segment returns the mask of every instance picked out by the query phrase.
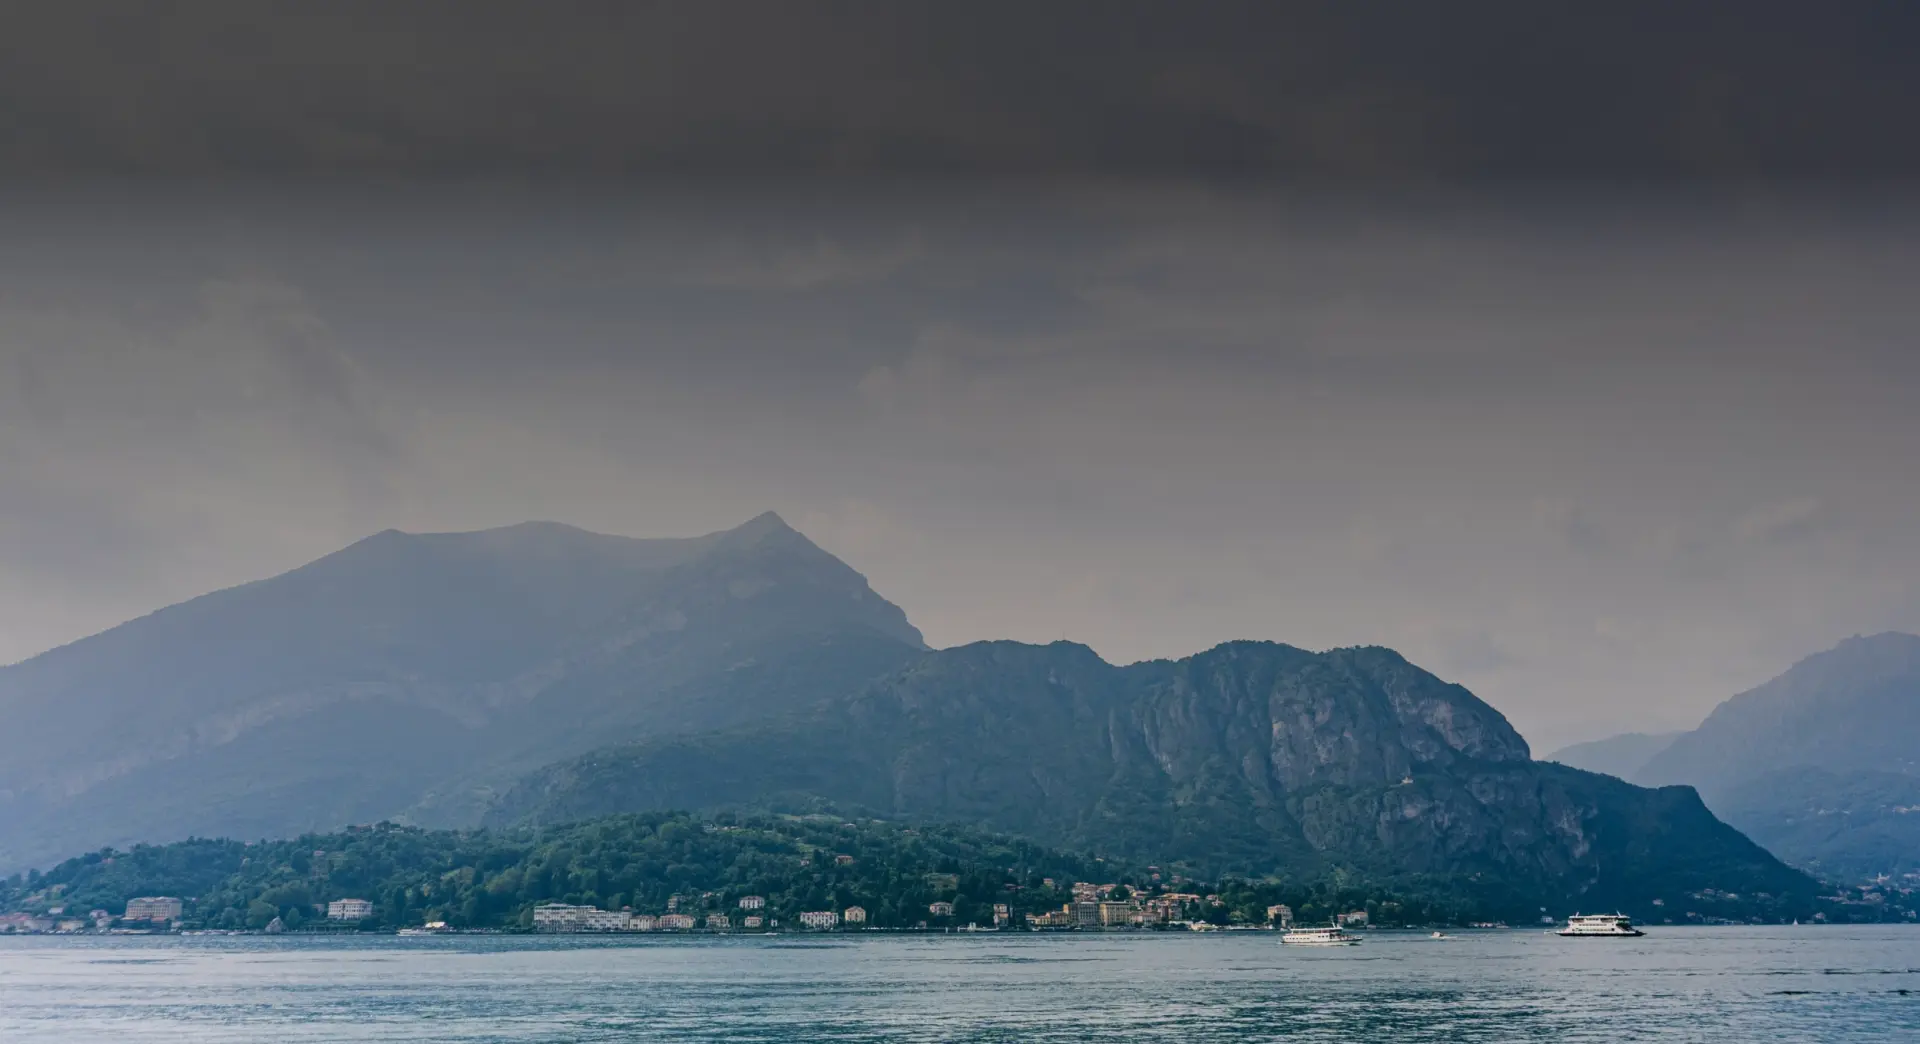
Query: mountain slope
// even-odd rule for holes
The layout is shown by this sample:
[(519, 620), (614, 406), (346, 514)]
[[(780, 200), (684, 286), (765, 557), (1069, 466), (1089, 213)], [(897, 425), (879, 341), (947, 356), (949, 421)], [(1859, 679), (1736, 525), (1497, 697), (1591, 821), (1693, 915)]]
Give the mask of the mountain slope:
[(1623, 779), (1633, 779), (1653, 757), (1666, 749), (1682, 732), (1652, 734), (1633, 732), (1564, 747), (1543, 759), (1587, 771), (1610, 775)]
[(1781, 859), (1833, 879), (1858, 882), (1884, 873), (1911, 887), (1920, 876), (1920, 775), (1872, 771), (1836, 772), (1814, 768), (1791, 768), (1758, 776), (1726, 789), (1715, 801), (1715, 810)]
[(1814, 885), (1714, 819), (1689, 788), (1648, 791), (1608, 777), (1530, 761), (1526, 744), (1495, 709), (1381, 648), (1316, 653), (1269, 643), (1232, 643), (1181, 661), (1111, 666), (1080, 645), (996, 642), (931, 653), (852, 698), (823, 705), (802, 725), (704, 735), (599, 751), (537, 772), (503, 797), (492, 814), (493, 822), (554, 822), (624, 810), (826, 800), (838, 806), (973, 824), (1149, 861), (1190, 863), (1202, 872), (1329, 873), (1341, 868), (1388, 880), (1420, 878), (1518, 903), (1648, 906), (1653, 899), (1705, 890), (1806, 895)]
[(1712, 807), (1734, 825), (1795, 864), (1846, 877), (1908, 873), (1920, 862), (1920, 814), (1898, 810), (1920, 803), (1912, 788), (1920, 779), (1920, 636), (1889, 633), (1851, 639), (1799, 662), (1775, 680), (1723, 702), (1695, 731), (1682, 735), (1641, 769), (1635, 781), (1650, 784), (1683, 782), (1696, 786)]
[(95, 846), (200, 834), (285, 835), (400, 815), (431, 822), (469, 822), (488, 799), (492, 782), (612, 740), (728, 725), (786, 714), (896, 668), (924, 647), (917, 630), (854, 571), (769, 514), (733, 530), (690, 539), (635, 540), (542, 522), (476, 533), (414, 535), (384, 532), (287, 574), (192, 600), (0, 671), (0, 716), (18, 723), (79, 722), (85, 727), (34, 729), (35, 741), (0, 750), (0, 869)]
[(1680, 737), (1645, 766), (1636, 779), (1649, 784), (1687, 782), (1711, 798), (1733, 784), (1786, 767), (1920, 773), (1920, 636), (1889, 633), (1850, 639), (1832, 649), (1804, 659), (1768, 683), (1721, 703), (1696, 730)]

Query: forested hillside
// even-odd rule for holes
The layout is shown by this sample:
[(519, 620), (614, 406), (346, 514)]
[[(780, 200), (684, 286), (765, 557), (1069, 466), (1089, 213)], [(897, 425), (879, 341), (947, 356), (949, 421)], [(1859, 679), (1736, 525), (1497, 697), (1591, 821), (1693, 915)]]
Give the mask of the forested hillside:
[(882, 816), (956, 823), (1151, 863), (1184, 863), (1203, 876), (1326, 878), (1347, 873), (1451, 901), (1510, 909), (1552, 907), (1645, 909), (1701, 891), (1809, 899), (1818, 886), (1716, 819), (1688, 788), (1643, 789), (1614, 778), (1530, 760), (1526, 744), (1497, 710), (1383, 648), (1314, 652), (1272, 643), (1236, 642), (1178, 661), (1110, 666), (1083, 645), (991, 642), (931, 653), (847, 700), (824, 703), (810, 719), (600, 751), (538, 772), (501, 800), (494, 823), (559, 822), (616, 812), (663, 808), (798, 807), (813, 799)]

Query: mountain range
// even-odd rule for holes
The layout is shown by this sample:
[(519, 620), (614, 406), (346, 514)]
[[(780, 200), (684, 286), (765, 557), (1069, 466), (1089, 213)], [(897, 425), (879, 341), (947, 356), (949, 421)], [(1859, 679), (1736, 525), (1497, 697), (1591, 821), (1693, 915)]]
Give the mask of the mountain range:
[(776, 716), (900, 666), (926, 647), (901, 610), (875, 594), (860, 575), (768, 513), (730, 531), (689, 539), (642, 540), (600, 535), (548, 522), (451, 535), (383, 532), (287, 574), (187, 601), (0, 671), (0, 710), (16, 738), (0, 754), (0, 869), (34, 865), (84, 849), (198, 835), (277, 837), (390, 818), (449, 827), (474, 821), (499, 786), (548, 761), (619, 740), (721, 727)]
[(1553, 760), (1619, 776), (1647, 786), (1692, 785), (1723, 818), (1790, 862), (1843, 879), (1920, 871), (1920, 637), (1899, 632), (1853, 638), (1798, 662), (1777, 678), (1722, 702), (1696, 730), (1664, 736), (1623, 735), (1554, 753)]
[(1682, 733), (1677, 731), (1658, 733), (1632, 732), (1564, 747), (1546, 756), (1545, 760), (1585, 770), (1614, 776), (1623, 779), (1633, 779), (1652, 758), (1670, 746)]
[(624, 809), (824, 801), (835, 807), (976, 825), (1147, 861), (1185, 863), (1201, 873), (1358, 874), (1405, 888), (1451, 890), (1502, 908), (1577, 905), (1653, 910), (1653, 903), (1709, 891), (1803, 895), (1809, 883), (1711, 815), (1690, 788), (1642, 789), (1605, 776), (1530, 760), (1527, 744), (1494, 708), (1381, 648), (1316, 653), (1272, 643), (1234, 642), (1183, 660), (1113, 666), (1082, 645), (988, 642), (928, 654), (848, 699), (826, 702), (802, 723), (666, 739), (592, 753), (542, 770), (502, 797), (491, 817), (496, 824), (562, 822)]
[(1000, 831), (1044, 843), (1221, 873), (1364, 878), (1457, 895), (1508, 911), (1563, 905), (1746, 916), (1817, 887), (1713, 816), (1690, 787), (1640, 788), (1602, 774), (1533, 761), (1526, 743), (1495, 708), (1382, 648), (1309, 651), (1269, 642), (1232, 642), (1184, 659), (1113, 666), (1082, 645), (988, 642), (938, 651), (855, 571), (770, 514), (732, 530), (684, 540), (630, 540), (544, 523), (467, 534), (380, 534), (282, 576), (202, 597), (0, 671), (0, 715), (34, 725), (35, 742), (10, 744), (0, 756), (0, 869), (35, 865), (82, 850), (199, 835), (283, 837), (387, 818), (426, 826), (551, 823), (614, 812), (754, 806), (833, 807)]

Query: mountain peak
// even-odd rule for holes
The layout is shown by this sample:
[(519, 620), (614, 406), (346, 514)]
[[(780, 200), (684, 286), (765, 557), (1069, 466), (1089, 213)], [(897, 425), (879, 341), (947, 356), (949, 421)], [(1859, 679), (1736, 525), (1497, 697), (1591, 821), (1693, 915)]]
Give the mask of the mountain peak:
[(791, 528), (777, 512), (769, 510), (758, 515), (736, 528), (735, 532), (749, 532), (762, 533), (781, 530), (791, 530)]

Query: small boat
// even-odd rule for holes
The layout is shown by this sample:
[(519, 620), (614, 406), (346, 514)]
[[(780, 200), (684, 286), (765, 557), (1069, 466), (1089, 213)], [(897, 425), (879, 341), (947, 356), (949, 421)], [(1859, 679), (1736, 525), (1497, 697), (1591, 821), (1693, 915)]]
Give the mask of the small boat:
[(1450, 938), (1450, 936), (1446, 935), (1443, 931), (1432, 931), (1430, 938), (1437, 940), (1442, 940)]
[(1289, 929), (1281, 939), (1283, 945), (1323, 946), (1357, 945), (1361, 940), (1338, 926), (1295, 928)]
[(1610, 915), (1575, 915), (1570, 918), (1566, 927), (1555, 933), (1564, 937), (1638, 937), (1645, 934), (1632, 925), (1628, 917), (1617, 913)]

